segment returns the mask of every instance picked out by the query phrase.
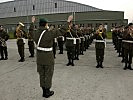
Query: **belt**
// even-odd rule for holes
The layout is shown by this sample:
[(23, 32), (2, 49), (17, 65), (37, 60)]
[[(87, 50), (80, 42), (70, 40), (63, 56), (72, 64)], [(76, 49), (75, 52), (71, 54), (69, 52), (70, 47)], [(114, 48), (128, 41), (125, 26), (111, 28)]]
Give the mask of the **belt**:
[(73, 44), (76, 44), (76, 38), (68, 38), (68, 37), (65, 39), (69, 40), (73, 40)]
[(46, 51), (46, 52), (51, 51), (53, 50), (52, 46), (51, 48), (47, 48), (37, 47), (37, 50)]
[(133, 41), (126, 40), (122, 40), (122, 42), (131, 43), (133, 43)]
[(105, 40), (95, 40), (95, 42), (105, 42)]
[(65, 40), (64, 37), (65, 36), (59, 36), (60, 39), (61, 37), (63, 42)]
[(85, 38), (84, 37), (79, 37), (82, 39), (83, 39), (84, 42), (85, 40)]

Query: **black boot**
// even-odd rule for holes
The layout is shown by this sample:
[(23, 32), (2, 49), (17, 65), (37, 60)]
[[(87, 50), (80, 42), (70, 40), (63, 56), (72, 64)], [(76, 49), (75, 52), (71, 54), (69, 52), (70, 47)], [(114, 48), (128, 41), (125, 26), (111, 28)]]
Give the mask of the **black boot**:
[(72, 62), (71, 65), (74, 66), (74, 60), (72, 58)]
[(69, 62), (66, 64), (67, 66), (71, 65), (71, 60), (69, 58)]
[(98, 61), (97, 64), (96, 68), (99, 68), (100, 67), (100, 63)]
[(100, 68), (104, 68), (102, 62), (100, 62)]
[(123, 68), (124, 70), (128, 69), (127, 64), (128, 63), (125, 63), (125, 67)]
[(0, 59), (0, 60), (4, 60), (4, 57), (3, 57), (1, 58)]
[(131, 64), (129, 64), (128, 67), (129, 70), (133, 70), (133, 67), (132, 69)]
[(4, 60), (7, 60), (8, 58), (9, 57), (5, 57)]
[(28, 56), (31, 58), (35, 56), (33, 55)]
[(125, 62), (123, 58), (121, 62), (124, 63)]
[(54, 95), (54, 91), (50, 91), (50, 89), (41, 88), (43, 89), (43, 97), (48, 98), (53, 95)]
[(20, 62), (24, 62), (25, 61), (24, 57), (20, 57), (22, 58), (18, 61)]

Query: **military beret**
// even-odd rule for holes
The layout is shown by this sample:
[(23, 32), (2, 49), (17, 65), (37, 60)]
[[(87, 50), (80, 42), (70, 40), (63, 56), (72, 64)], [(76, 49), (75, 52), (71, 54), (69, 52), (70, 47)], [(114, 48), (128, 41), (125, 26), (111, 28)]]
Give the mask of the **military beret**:
[(47, 23), (49, 21), (47, 19), (43, 18), (42, 17), (39, 21), (39, 23)]

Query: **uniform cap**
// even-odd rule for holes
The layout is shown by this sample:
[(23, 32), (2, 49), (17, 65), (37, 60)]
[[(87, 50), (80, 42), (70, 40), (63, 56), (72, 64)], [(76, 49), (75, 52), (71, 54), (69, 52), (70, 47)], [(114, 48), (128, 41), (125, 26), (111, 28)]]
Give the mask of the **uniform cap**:
[(39, 21), (39, 23), (47, 23), (49, 21), (47, 19), (43, 18), (42, 17)]
[(25, 25), (21, 22), (19, 22), (19, 26), (20, 25), (24, 27)]

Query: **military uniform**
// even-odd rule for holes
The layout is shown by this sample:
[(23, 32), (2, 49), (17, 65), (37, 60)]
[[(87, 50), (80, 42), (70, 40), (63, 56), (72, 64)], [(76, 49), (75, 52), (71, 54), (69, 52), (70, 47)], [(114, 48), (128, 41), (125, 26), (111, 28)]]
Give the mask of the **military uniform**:
[(25, 47), (24, 49), (25, 42), (25, 39), (23, 39), (27, 37), (27, 35), (22, 29), (18, 29), (17, 27), (16, 32), (17, 42), (18, 52), (20, 56), (20, 58), (19, 62), (24, 62), (25, 61), (24, 56), (25, 58), (24, 52)]
[(69, 27), (69, 30), (67, 31), (66, 38), (66, 45), (65, 43), (67, 51), (68, 62), (67, 66), (71, 65), (74, 66), (74, 62), (75, 50), (76, 42), (76, 38), (74, 37), (77, 37), (75, 31)]
[(124, 70), (128, 69), (133, 70), (131, 66), (132, 62), (133, 48), (133, 38), (130, 34), (128, 30), (128, 28), (124, 33), (123, 37), (123, 41), (124, 53), (125, 61), (125, 65)]
[(103, 65), (102, 65), (104, 58), (104, 51), (105, 47), (106, 43), (105, 45), (106, 32), (103, 30), (101, 33), (97, 32), (98, 33), (94, 34), (93, 38), (97, 39), (96, 40), (95, 42), (96, 54), (97, 65), (96, 68), (100, 68), (99, 67), (103, 68)]
[(57, 43), (57, 38), (54, 38), (53, 43), (53, 48), (54, 58), (56, 58), (56, 56), (54, 55), (56, 55)]
[[(63, 34), (64, 33), (65, 35), (67, 28), (68, 30), (68, 26), (66, 25), (63, 27), (59, 29), (51, 30), (48, 29), (43, 26), (41, 26), (35, 31), (34, 32), (34, 27), (33, 23), (32, 23), (29, 30), (34, 34), (34, 40), (37, 45), (37, 70), (39, 74), (40, 78), (40, 87), (42, 87), (44, 91), (43, 97), (44, 95), (46, 98), (45, 94), (46, 96), (45, 92), (50, 90), (49, 89), (51, 88), (52, 84), (52, 80), (54, 69), (54, 63), (53, 48), (52, 49), (53, 45), (53, 39)], [(39, 21), (46, 21), (42, 19), (42, 20)]]
[[(0, 47), (1, 59), (0, 60), (7, 60), (8, 58), (7, 46), (6, 42), (9, 38), (9, 35), (3, 30), (1, 30), (0, 33)], [(5, 57), (4, 58), (4, 56), (5, 56)]]
[(29, 31), (28, 36), (28, 43), (30, 55), (29, 57), (34, 57), (34, 49), (35, 47), (33, 37), (34, 37), (32, 33), (30, 32), (32, 31)]
[(80, 36), (81, 41), (80, 46), (80, 54), (84, 55), (84, 45), (85, 39), (83, 35), (83, 30), (80, 30), (80, 34), (77, 35)]
[(58, 42), (59, 50), (60, 50), (59, 54), (63, 54), (63, 47), (65, 39), (64, 36), (60, 36), (57, 38)]

